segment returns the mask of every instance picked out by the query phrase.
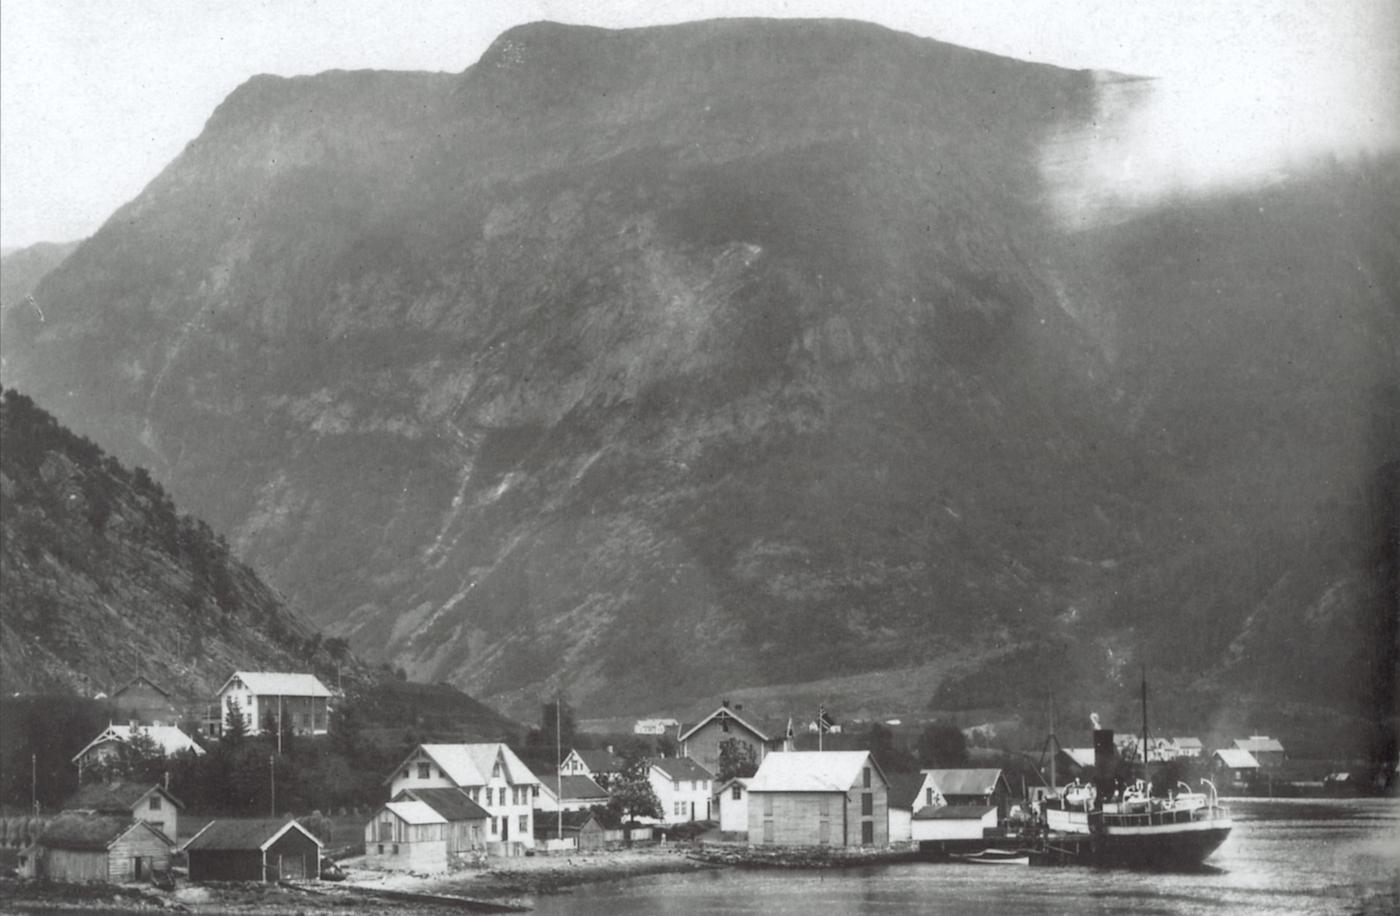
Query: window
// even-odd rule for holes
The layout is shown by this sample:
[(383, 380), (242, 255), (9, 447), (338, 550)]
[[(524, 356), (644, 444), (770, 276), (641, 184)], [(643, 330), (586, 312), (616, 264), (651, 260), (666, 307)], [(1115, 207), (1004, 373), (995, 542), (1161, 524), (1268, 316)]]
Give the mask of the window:
[(529, 815), (519, 815), (519, 831), (523, 834), (528, 833), (530, 829), (529, 826)]
[(430, 778), (431, 767), (429, 763), (420, 762), (417, 766), (417, 775), (419, 779), (426, 779)]
[(697, 790), (697, 782), (694, 780), (690, 780), (690, 790), (693, 792)]
[(673, 780), (673, 791), (678, 792), (680, 791), (680, 781), (680, 779)]
[(493, 777), (500, 777), (502, 771), (501, 764), (498, 759), (494, 764), (492, 773)]
[(742, 800), (742, 786), (739, 784), (735, 784), (731, 790), (731, 798), (735, 800)]
[(872, 779), (870, 767), (866, 767), (863, 771), (863, 787), (870, 788), (872, 784)]
[(925, 804), (931, 807), (934, 803), (933, 788), (929, 786), (926, 790), (926, 800)]
[(828, 818), (830, 815), (830, 798), (826, 796), (819, 797), (818, 806), (818, 813), (821, 818)]
[(493, 816), (490, 820), (491, 835), (495, 836), (499, 833), (498, 826), (498, 818)]
[(153, 811), (161, 810), (161, 798), (157, 795), (152, 795), (149, 800), (149, 809)]
[(445, 772), (440, 768), (438, 768), (437, 773), (439, 778), (445, 778)]
[(773, 795), (765, 793), (763, 797), (763, 813), (765, 817), (772, 817), (774, 812), (774, 804)]
[[(493, 805), (493, 798), (494, 790), (490, 787), (485, 788), (485, 804), (489, 806)], [(493, 833), (495, 832), (494, 825), (493, 827)]]
[(873, 813), (873, 794), (868, 792), (861, 795), (861, 814), (864, 816), (871, 816)]

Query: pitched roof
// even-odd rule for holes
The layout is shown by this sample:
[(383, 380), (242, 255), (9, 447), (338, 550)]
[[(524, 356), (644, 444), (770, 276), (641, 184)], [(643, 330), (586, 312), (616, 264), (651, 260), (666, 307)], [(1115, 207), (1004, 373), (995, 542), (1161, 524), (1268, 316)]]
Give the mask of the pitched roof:
[(204, 749), (176, 726), (149, 726), (109, 725), (106, 729), (74, 755), (71, 759), (74, 764), (92, 748), (108, 741), (129, 742), (134, 734), (138, 733), (148, 737), (169, 757), (186, 750), (198, 756), (204, 754)]
[(1284, 753), (1284, 747), (1278, 740), (1267, 736), (1251, 736), (1244, 739), (1236, 739), (1233, 747), (1252, 753), (1269, 752)]
[(922, 772), (930, 775), (939, 791), (945, 796), (988, 795), (995, 791), (996, 784), (1001, 777), (1002, 771), (994, 768), (929, 769)]
[(726, 718), (738, 723), (764, 742), (771, 741), (771, 737), (750, 723), (757, 720), (748, 720), (739, 716), (733, 708), (725, 705), (721, 706), (680, 735), (679, 740), (683, 742), (709, 722), (718, 718)]
[(853, 786), (867, 764), (881, 770), (868, 751), (792, 751), (768, 753), (749, 785), (750, 792), (830, 792), (845, 792)]
[(668, 778), (675, 780), (713, 780), (713, 774), (690, 757), (665, 757), (663, 758), (652, 758), (648, 761), (649, 765), (661, 771)]
[(49, 822), (43, 829), (38, 838), (38, 843), (46, 847), (74, 850), (106, 850), (116, 840), (136, 826), (147, 826), (135, 821), (129, 816), (113, 816), (64, 813)]
[(988, 813), (997, 810), (995, 806), (975, 805), (948, 805), (939, 807), (925, 807), (913, 813), (913, 820), (937, 820), (980, 819)]
[(585, 750), (574, 748), (571, 753), (580, 758), (591, 773), (611, 773), (620, 772), (626, 763), (621, 757), (614, 754), (605, 749), (593, 749)]
[(234, 679), (241, 680), (254, 695), (331, 697), (332, 693), (315, 675), (303, 673), (261, 672), (236, 671), (218, 691), (221, 695)]
[(719, 796), (730, 790), (736, 784), (741, 786), (746, 792), (752, 780), (752, 777), (734, 777), (723, 782), (717, 783), (713, 786), (712, 793), (713, 796)]
[(384, 807), (409, 825), (435, 824), (443, 824), (447, 823), (446, 819), (427, 803), (420, 801), (409, 800), (405, 801), (393, 801), (385, 803)]
[(167, 699), (171, 698), (170, 692), (166, 690), (142, 674), (120, 686), (113, 689), (110, 697), (115, 698), (124, 692), (138, 685), (143, 683), (162, 695)]
[(502, 742), (476, 744), (420, 744), (383, 782), (392, 782), (397, 772), (422, 750), (457, 787), (485, 786), (490, 780), (497, 759), (502, 762), (507, 781), (513, 785), (537, 785), (540, 781), (521, 759)]
[(89, 810), (106, 813), (128, 813), (150, 793), (159, 793), (179, 808), (183, 808), (184, 804), (158, 784), (149, 784), (126, 782), (91, 783), (82, 787), (61, 805), (63, 811)]
[(1093, 748), (1073, 748), (1063, 747), (1059, 749), (1075, 764), (1082, 767), (1093, 767), (1096, 765), (1095, 760), (1095, 753)]
[(1257, 769), (1259, 765), (1257, 759), (1248, 751), (1237, 748), (1221, 748), (1214, 752), (1213, 757), (1218, 757), (1229, 769)]
[(916, 803), (925, 778), (923, 773), (897, 773), (889, 775), (888, 804), (890, 808), (912, 809)]
[(1202, 741), (1198, 738), (1194, 737), (1175, 737), (1170, 740), (1179, 748), (1199, 748), (1203, 747)]
[(583, 800), (594, 799), (605, 801), (610, 797), (608, 791), (587, 775), (567, 775), (558, 777), (558, 784), (564, 799), (579, 799)]
[(489, 817), (489, 813), (460, 789), (441, 787), (439, 788), (412, 788), (401, 790), (395, 801), (410, 799), (425, 803), (449, 822), (484, 819)]
[(264, 850), (289, 830), (297, 830), (309, 837), (320, 847), (323, 843), (293, 819), (215, 819), (183, 845), (184, 850)]

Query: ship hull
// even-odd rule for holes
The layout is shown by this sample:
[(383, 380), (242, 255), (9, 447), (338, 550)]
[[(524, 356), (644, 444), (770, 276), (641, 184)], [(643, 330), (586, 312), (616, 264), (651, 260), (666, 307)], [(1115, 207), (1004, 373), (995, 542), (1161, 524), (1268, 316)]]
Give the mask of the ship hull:
[(1094, 837), (1089, 846), (1088, 854), (1094, 864), (1146, 868), (1188, 868), (1201, 865), (1227, 838), (1232, 828), (1228, 825), (1203, 825), (1196, 829), (1182, 829), (1176, 825), (1171, 826), (1117, 829), (1111, 828)]

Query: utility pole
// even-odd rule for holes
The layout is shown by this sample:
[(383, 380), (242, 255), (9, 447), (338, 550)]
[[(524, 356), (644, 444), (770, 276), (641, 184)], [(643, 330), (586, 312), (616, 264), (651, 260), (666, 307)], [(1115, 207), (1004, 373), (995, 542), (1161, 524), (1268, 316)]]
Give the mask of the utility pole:
[(279, 693), (278, 698), (277, 738), (277, 751), (279, 755), (282, 753), (283, 715), (283, 698)]
[(270, 816), (275, 817), (276, 803), (275, 764), (275, 755), (269, 755), (269, 768), (271, 793)]
[(39, 803), (37, 799), (37, 754), (31, 753), (31, 796), (33, 813), (37, 817), (39, 813)]
[(557, 839), (562, 842), (562, 775), (560, 771), (562, 762), (561, 697), (556, 693), (556, 794), (557, 816)]

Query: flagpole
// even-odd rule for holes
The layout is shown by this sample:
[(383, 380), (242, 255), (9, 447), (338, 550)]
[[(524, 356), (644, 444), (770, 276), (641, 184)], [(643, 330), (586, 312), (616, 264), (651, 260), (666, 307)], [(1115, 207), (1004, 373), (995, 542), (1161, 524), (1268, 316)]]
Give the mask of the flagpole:
[(562, 753), (561, 704), (560, 696), (556, 695), (556, 798), (557, 820), (557, 838), (562, 845), (562, 778), (561, 769), (562, 761), (560, 757)]

